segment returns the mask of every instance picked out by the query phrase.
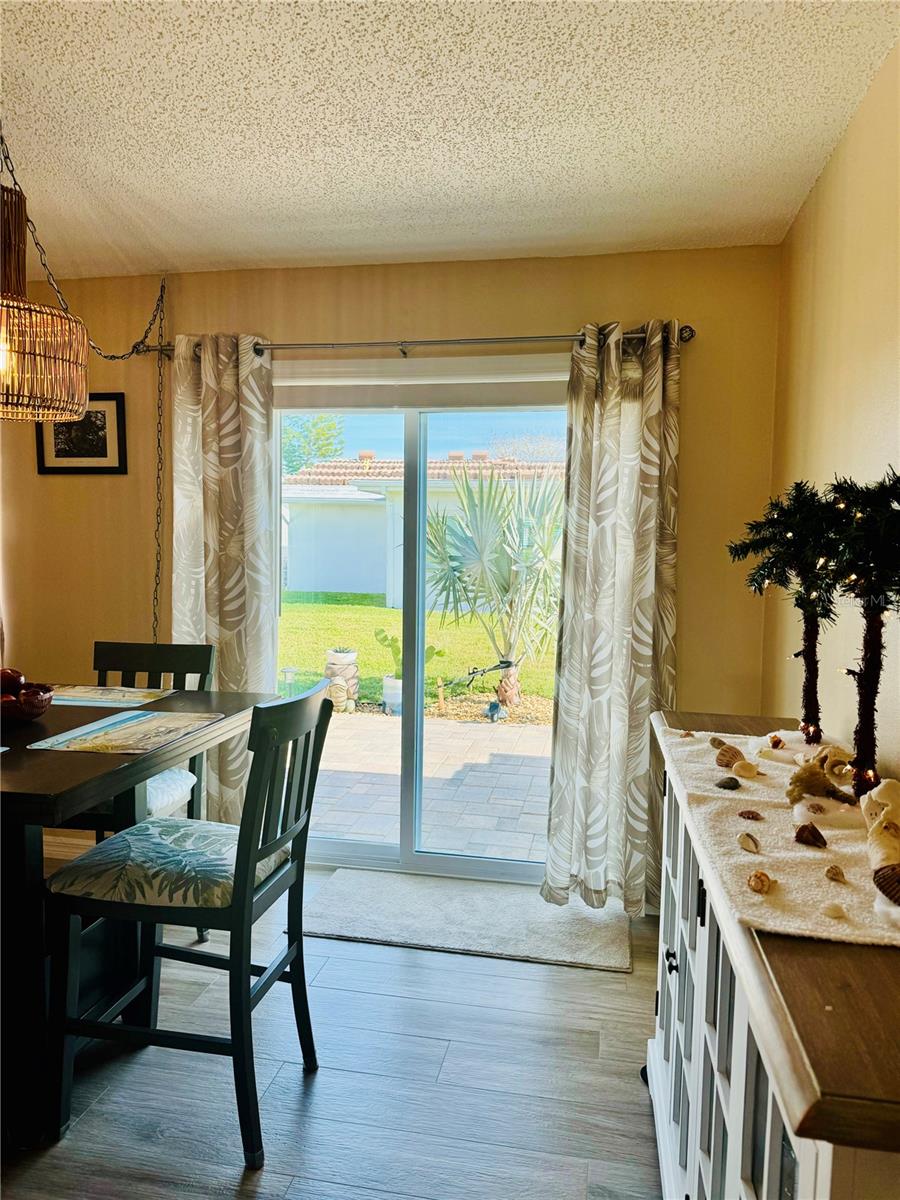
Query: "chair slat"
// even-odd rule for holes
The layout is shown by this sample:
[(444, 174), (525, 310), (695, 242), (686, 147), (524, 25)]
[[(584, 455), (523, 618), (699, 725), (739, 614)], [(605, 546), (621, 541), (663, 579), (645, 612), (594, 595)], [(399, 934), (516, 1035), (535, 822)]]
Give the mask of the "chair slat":
[(147, 684), (148, 688), (158, 689), (162, 688), (162, 671), (149, 671), (148, 673)]
[(130, 670), (128, 671), (123, 671), (121, 676), (122, 682), (122, 686), (127, 687), (134, 687), (136, 684), (136, 672)]
[(285, 795), (285, 781), (288, 755), (293, 743), (287, 742), (278, 747), (270, 777), (262, 833), (262, 843), (272, 842), (278, 835), (281, 825), (281, 818)]

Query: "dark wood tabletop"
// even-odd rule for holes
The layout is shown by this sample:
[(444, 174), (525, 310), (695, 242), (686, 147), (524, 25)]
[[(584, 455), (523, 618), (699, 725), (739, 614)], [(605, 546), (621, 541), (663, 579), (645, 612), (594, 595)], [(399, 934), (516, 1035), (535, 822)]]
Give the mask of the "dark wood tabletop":
[(1, 743), (10, 748), (0, 755), (0, 817), (5, 825), (10, 822), (54, 827), (71, 817), (121, 793), (248, 728), (254, 705), (277, 698), (272, 694), (225, 692), (180, 691), (162, 700), (143, 706), (146, 710), (195, 713), (222, 713), (222, 718), (148, 753), (135, 755), (28, 749), (30, 744), (124, 711), (120, 708), (53, 704), (41, 719), (27, 723), (4, 723)]
[[(764, 963), (765, 981), (785, 1008), (808, 1065), (812, 1086), (794, 1127), (803, 1136), (845, 1145), (895, 1151), (900, 1147), (900, 1046), (896, 1034), (895, 1016), (900, 996), (900, 952), (894, 947), (845, 943), (755, 931), (753, 935)], [(665, 711), (663, 715), (669, 727), (732, 734), (761, 735), (775, 729), (797, 727), (795, 719)]]

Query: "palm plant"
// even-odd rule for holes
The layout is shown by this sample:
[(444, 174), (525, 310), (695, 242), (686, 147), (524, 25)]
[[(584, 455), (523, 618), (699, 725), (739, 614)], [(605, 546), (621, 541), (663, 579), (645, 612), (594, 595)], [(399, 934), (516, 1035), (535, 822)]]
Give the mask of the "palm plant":
[(808, 744), (817, 744), (822, 737), (818, 685), (819, 668), (818, 647), (821, 626), (834, 620), (836, 580), (834, 560), (837, 550), (834, 510), (808, 482), (800, 481), (793, 484), (784, 495), (770, 499), (762, 518), (746, 525), (747, 534), (742, 540), (729, 543), (728, 550), (733, 561), (742, 561), (753, 555), (759, 560), (746, 577), (748, 586), (759, 595), (772, 584), (788, 591), (802, 616), (803, 628), (801, 649), (794, 656), (802, 659), (804, 667), (801, 728)]
[(854, 735), (854, 757), (852, 761), (854, 793), (858, 799), (880, 782), (876, 764), (876, 707), (884, 656), (884, 623), (887, 612), (900, 608), (900, 474), (891, 466), (883, 478), (869, 484), (858, 484), (849, 479), (837, 478), (827, 491), (838, 521), (838, 533), (835, 565), (841, 593), (861, 604), (864, 624), (859, 666), (845, 669), (855, 680), (857, 688), (857, 723)]
[(509, 481), (490, 467), (472, 478), (464, 471), (455, 472), (453, 480), (458, 511), (429, 510), (426, 527), (427, 579), (430, 601), (441, 610), (441, 623), (479, 622), (502, 669), (500, 682), (507, 702), (516, 703), (520, 697), (517, 666), (524, 657), (538, 657), (548, 650), (556, 633), (560, 591), (560, 566), (558, 553), (562, 529), (563, 499), (561, 481), (548, 473), (534, 475), (527, 481)]

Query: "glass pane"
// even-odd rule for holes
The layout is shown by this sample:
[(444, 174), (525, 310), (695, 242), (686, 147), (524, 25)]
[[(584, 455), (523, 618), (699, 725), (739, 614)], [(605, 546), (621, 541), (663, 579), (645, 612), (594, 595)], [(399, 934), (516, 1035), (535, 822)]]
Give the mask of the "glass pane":
[(768, 1104), (768, 1080), (761, 1056), (755, 1050), (755, 1065), (753, 1081), (752, 1116), (750, 1155), (750, 1178), (757, 1197), (761, 1200), (764, 1196), (763, 1188)]
[(403, 415), (394, 412), (315, 412), (285, 413), (282, 419), (282, 603), (279, 624), (279, 691), (284, 695), (297, 695), (326, 675), (330, 678), (335, 711), (326, 742), (312, 816), (311, 833), (347, 841), (395, 845), (399, 844), (400, 794), (400, 691), (396, 682), (395, 651), (399, 654), (402, 613), (403, 484)]
[(796, 1200), (797, 1162), (795, 1154), (786, 1130), (782, 1128), (780, 1155), (780, 1165), (779, 1200)]
[(426, 851), (536, 862), (545, 860), (556, 639), (558, 613), (566, 420), (563, 407), (543, 410), (461, 411), (430, 413), (427, 418), (426, 552), (423, 781), (418, 848)]

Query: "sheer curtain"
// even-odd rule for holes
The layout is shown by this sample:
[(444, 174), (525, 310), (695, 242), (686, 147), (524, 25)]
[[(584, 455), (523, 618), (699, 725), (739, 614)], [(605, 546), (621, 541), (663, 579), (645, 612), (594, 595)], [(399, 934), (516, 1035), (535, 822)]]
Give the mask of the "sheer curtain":
[(582, 345), (574, 350), (568, 389), (568, 436), (560, 627), (557, 658), (547, 864), (542, 896), (563, 905), (574, 891), (591, 907), (602, 907), (610, 896), (621, 899), (627, 912), (637, 914), (658, 898), (660, 813), (651, 804), (650, 712), (675, 705), (675, 580), (680, 333), (677, 322), (648, 321), (645, 340), (625, 339), (619, 323), (586, 326)]
[[(173, 642), (210, 642), (218, 648), (213, 688), (227, 691), (274, 692), (276, 687), (277, 611), (273, 453), (273, 398), (271, 354), (256, 355), (253, 348), (261, 339), (253, 335), (214, 335), (176, 337), (173, 376)], [(245, 736), (232, 739), (207, 754), (207, 819), (238, 823), (249, 760)]]

